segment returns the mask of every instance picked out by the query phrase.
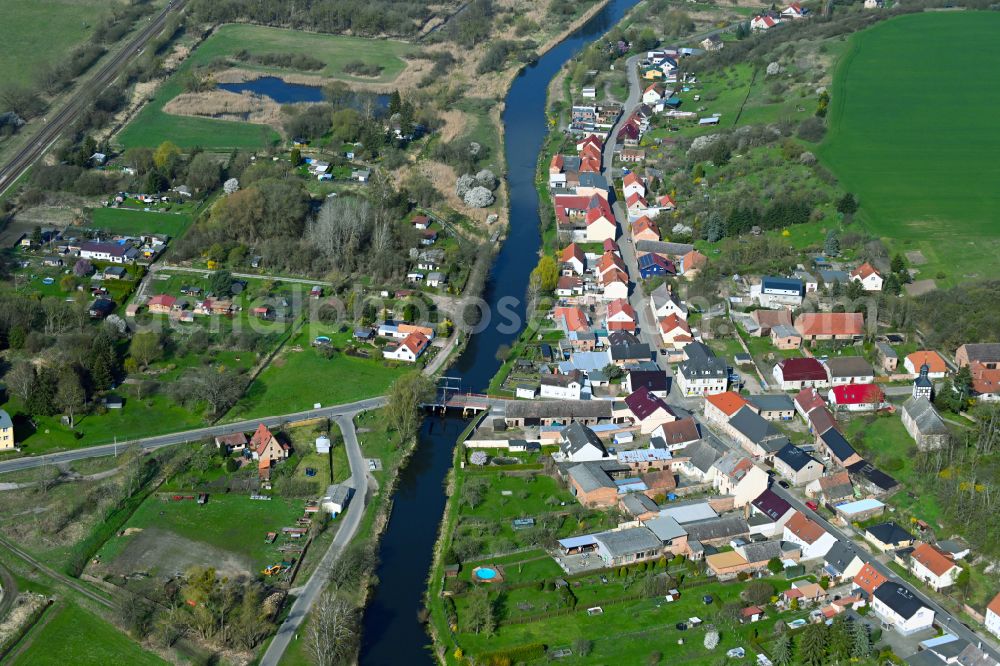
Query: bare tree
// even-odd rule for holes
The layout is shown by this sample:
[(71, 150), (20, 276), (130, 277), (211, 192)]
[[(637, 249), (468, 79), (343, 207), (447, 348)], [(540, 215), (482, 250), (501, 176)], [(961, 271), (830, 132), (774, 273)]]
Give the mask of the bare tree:
[(357, 613), (355, 608), (347, 601), (332, 593), (328, 592), (322, 596), (314, 607), (306, 632), (306, 651), (315, 666), (335, 666), (339, 664), (348, 663), (354, 658), (358, 641)]

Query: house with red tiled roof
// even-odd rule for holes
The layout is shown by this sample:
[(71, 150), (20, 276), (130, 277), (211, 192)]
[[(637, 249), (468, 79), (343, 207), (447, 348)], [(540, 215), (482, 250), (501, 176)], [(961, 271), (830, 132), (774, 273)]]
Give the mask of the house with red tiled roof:
[(428, 337), (419, 332), (411, 332), (397, 345), (389, 345), (383, 351), (383, 357), (387, 359), (396, 360), (413, 363), (422, 355), (429, 345), (430, 341)]
[(836, 537), (824, 530), (822, 526), (810, 519), (801, 512), (796, 512), (785, 525), (783, 536), (784, 540), (793, 542), (801, 546), (801, 559), (806, 560), (824, 557), (837, 541)]
[(910, 556), (910, 569), (913, 574), (926, 583), (936, 591), (953, 585), (961, 569), (948, 555), (929, 543), (921, 543), (915, 547)]
[(250, 439), (249, 446), (253, 459), (258, 461), (258, 470), (261, 478), (266, 479), (270, 477), (270, 471), (274, 464), (287, 458), (290, 452), (290, 447), (286, 444), (282, 444), (262, 422)]
[(795, 320), (794, 328), (803, 336), (804, 341), (829, 340), (852, 340), (864, 336), (864, 313), (849, 313), (817, 312), (800, 314)]
[(850, 279), (860, 283), (865, 291), (881, 291), (883, 284), (883, 279), (879, 272), (869, 263), (866, 262), (850, 272)]
[(751, 29), (755, 31), (762, 31), (767, 30), (779, 24), (779, 21), (765, 14), (754, 16), (750, 23)]
[(676, 208), (676, 204), (674, 200), (670, 195), (665, 194), (657, 197), (656, 202), (659, 208), (663, 210), (673, 210)]
[(585, 313), (578, 307), (570, 306), (558, 307), (554, 310), (554, 320), (566, 334), (585, 331), (589, 329), (589, 324)]
[(603, 148), (603, 140), (598, 136), (594, 134), (588, 134), (587, 136), (579, 140), (576, 145), (577, 152), (582, 152), (588, 145), (592, 145), (600, 152)]
[(177, 298), (173, 296), (165, 294), (160, 294), (152, 297), (147, 303), (147, 308), (149, 312), (154, 313), (166, 314), (170, 313), (177, 301)]
[(616, 268), (607, 272), (601, 276), (600, 282), (603, 289), (602, 299), (608, 301), (628, 298), (628, 277), (625, 272)]
[(636, 330), (636, 312), (626, 299), (617, 299), (610, 302), (608, 307), (606, 319), (606, 326), (608, 331), (613, 331), (622, 330), (633, 332)]
[(705, 402), (704, 413), (706, 419), (717, 423), (721, 425), (728, 423), (729, 419), (741, 409), (748, 405), (747, 401), (738, 394), (731, 391), (727, 391), (721, 393), (705, 396)]
[(781, 17), (783, 18), (800, 19), (805, 17), (807, 12), (803, 9), (799, 3), (792, 2), (788, 7), (781, 11)]
[(854, 577), (853, 582), (853, 587), (861, 590), (870, 598), (878, 587), (887, 581), (886, 577), (875, 569), (870, 563), (866, 563)]
[(662, 340), (665, 346), (678, 350), (683, 349), (683, 347), (694, 340), (689, 326), (686, 321), (682, 319), (675, 314), (671, 314), (660, 319), (658, 324)]
[(948, 368), (944, 360), (936, 351), (924, 350), (911, 353), (905, 357), (904, 366), (909, 374), (915, 375), (919, 374), (923, 365), (928, 365), (928, 379), (938, 379), (943, 378), (947, 374)]
[(782, 390), (798, 390), (811, 387), (825, 387), (829, 385), (826, 368), (814, 357), (783, 358), (779, 363), (775, 365), (772, 373), (775, 380)]
[[(634, 193), (627, 197), (626, 202), (626, 208), (630, 218), (637, 218), (646, 214), (649, 210), (649, 206), (642, 194)], [(659, 240), (658, 236), (655, 240)]]
[(880, 408), (883, 402), (883, 392), (877, 384), (846, 384), (834, 387), (829, 391), (828, 398), (830, 403), (836, 410), (853, 411), (874, 411)]
[(1000, 592), (990, 601), (987, 607), (985, 615), (985, 627), (995, 636), (1000, 637)]
[(643, 91), (642, 100), (644, 104), (654, 104), (664, 97), (665, 89), (661, 83), (656, 82), (651, 84)]
[(807, 423), (809, 413), (818, 408), (823, 408), (826, 404), (824, 400), (814, 387), (802, 388), (793, 400), (797, 412)]
[(645, 197), (646, 189), (642, 179), (634, 173), (631, 172), (626, 174), (623, 180), (623, 194), (626, 199), (633, 194), (638, 194)]
[(614, 239), (607, 239), (603, 241), (603, 252), (612, 252), (620, 256), (621, 256), (620, 248), (617, 243)]
[(691, 250), (682, 256), (678, 267), (680, 274), (689, 279), (695, 276), (702, 269), (708, 264), (708, 257), (696, 250)]
[(633, 239), (637, 241), (642, 240), (660, 241), (660, 231), (655, 221), (644, 215), (632, 223), (632, 231)]
[(597, 204), (590, 208), (585, 216), (587, 242), (603, 242), (608, 239), (614, 239), (617, 234), (617, 225), (612, 211), (607, 201), (595, 196)]
[(582, 248), (577, 243), (570, 243), (562, 252), (560, 256), (560, 262), (564, 268), (564, 271), (571, 271), (578, 275), (582, 275), (586, 269), (586, 256)]
[(617, 270), (623, 272), (627, 272), (624, 261), (619, 255), (612, 252), (605, 252), (598, 262), (595, 268), (595, 275), (600, 278), (610, 271)]

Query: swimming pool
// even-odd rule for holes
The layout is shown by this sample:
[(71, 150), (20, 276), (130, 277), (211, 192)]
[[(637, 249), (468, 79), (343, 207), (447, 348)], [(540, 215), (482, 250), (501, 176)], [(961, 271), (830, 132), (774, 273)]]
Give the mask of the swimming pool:
[(485, 566), (475, 567), (473, 574), (473, 579), (481, 582), (488, 583), (497, 582), (503, 579), (498, 570), (492, 567)]
[(327, 336), (318, 336), (315, 338), (315, 342), (319, 344), (325, 344), (331, 342), (331, 338)]
[(51, 285), (55, 282), (54, 278), (50, 277), (46, 277), (42, 279), (42, 283), (46, 285)]

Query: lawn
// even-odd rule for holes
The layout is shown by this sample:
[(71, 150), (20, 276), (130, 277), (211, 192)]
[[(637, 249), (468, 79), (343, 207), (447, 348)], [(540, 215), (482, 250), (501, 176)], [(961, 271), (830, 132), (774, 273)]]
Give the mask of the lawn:
[[(199, 505), (194, 500), (168, 501), (154, 495), (145, 501), (126, 524), (124, 528), (152, 529), (177, 535), (186, 543), (203, 544), (214, 551), (230, 553), (255, 567), (254, 572), (281, 556), (277, 548), (281, 539), (272, 544), (265, 544), (265, 534), (270, 531), (280, 531), (282, 527), (295, 526), (295, 520), (303, 515), (304, 501), (276, 498), (269, 501), (252, 500), (241, 494), (212, 494), (207, 504)], [(109, 565), (126, 550), (132, 540), (142, 538), (143, 531), (128, 536), (114, 537), (105, 544), (97, 554), (101, 561)]]
[(4, 72), (4, 84), (31, 85), (41, 66), (46, 63), (55, 64), (72, 49), (86, 40), (99, 20), (115, 5), (126, 5), (124, 1), (92, 0), (0, 0), (0, 42), (5, 46), (0, 53), (0, 71)]
[(148, 233), (165, 234), (173, 238), (179, 237), (188, 227), (193, 219), (191, 215), (176, 213), (151, 212), (121, 208), (102, 208), (93, 209), (91, 226), (105, 230), (111, 233), (127, 235), (136, 235)]
[(376, 62), (385, 68), (379, 80), (391, 81), (405, 67), (399, 56), (412, 51), (411, 45), (389, 40), (372, 40), (353, 37), (324, 35), (266, 27), (243, 25), (230, 25), (222, 27), (197, 48), (181, 66), (157, 91), (154, 97), (116, 138), (124, 147), (155, 146), (168, 139), (186, 150), (197, 146), (212, 150), (226, 150), (234, 148), (256, 149), (277, 141), (279, 136), (271, 127), (240, 122), (166, 114), (162, 107), (183, 91), (183, 80), (193, 67), (245, 49), (254, 53), (303, 53), (326, 62), (326, 67), (317, 73), (328, 77), (358, 80), (343, 73), (341, 69), (346, 60), (359, 60), (369, 64)]
[(56, 613), (41, 629), (30, 633), (27, 639), (29, 646), (17, 659), (17, 664), (25, 666), (61, 666), (68, 663), (77, 666), (104, 666), (111, 663), (126, 663), (131, 666), (158, 665), (169, 663), (151, 653), (147, 652), (112, 625), (93, 613), (70, 603), (63, 607), (50, 609), (48, 613)]
[(1000, 147), (1000, 131), (994, 121), (994, 111), (1000, 103), (1000, 88), (983, 84), (1000, 66), (1000, 46), (994, 38), (1000, 28), (1000, 14), (968, 11), (916, 14), (885, 21), (852, 37), (849, 50), (838, 65), (832, 93), (829, 133), (818, 152), (822, 159), (861, 201), (860, 219), (874, 233), (883, 238), (892, 252), (921, 250), (928, 263), (918, 266), (920, 280), (944, 274), (944, 284), (957, 284), (974, 277), (988, 277), (1000, 256), (1000, 240), (994, 220), (1000, 207), (1000, 191), (988, 185), (1000, 178), (1000, 167), (994, 158)]
[(321, 326), (311, 325), (308, 331), (302, 331), (286, 344), (285, 348), (255, 380), (244, 397), (227, 416), (233, 421), (263, 415), (300, 411), (312, 408), (316, 402), (326, 406), (350, 402), (384, 394), (398, 376), (414, 369), (409, 364), (389, 365), (382, 360), (380, 351), (374, 348), (369, 349), (372, 357), (367, 359), (349, 356), (340, 350), (327, 360), (311, 343), (315, 336), (321, 334), (331, 336), (334, 346), (343, 346), (351, 332), (339, 333), (323, 330)]

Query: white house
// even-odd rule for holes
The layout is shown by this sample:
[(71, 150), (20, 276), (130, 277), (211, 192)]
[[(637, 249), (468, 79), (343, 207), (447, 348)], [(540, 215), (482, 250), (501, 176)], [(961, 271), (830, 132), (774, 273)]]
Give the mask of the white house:
[(683, 350), (687, 359), (678, 365), (675, 375), (678, 387), (684, 395), (688, 397), (713, 395), (725, 392), (728, 387), (728, 370), (725, 360), (718, 357), (707, 347), (703, 343), (694, 342), (686, 345)]
[(643, 93), (642, 98), (643, 103), (651, 105), (654, 104), (664, 97), (664, 88), (658, 83), (653, 83), (646, 88)]
[(639, 177), (635, 174), (630, 172), (631, 173), (626, 174), (623, 180), (623, 195), (626, 200), (634, 194), (637, 194), (642, 197), (645, 197), (646, 191), (645, 185)]
[(772, 309), (801, 306), (803, 300), (805, 289), (802, 283), (799, 279), (768, 276), (764, 276), (760, 283), (751, 285), (750, 298), (764, 308)]
[(580, 400), (583, 387), (582, 374), (578, 371), (574, 371), (568, 374), (554, 374), (542, 375), (540, 379), (540, 397), (565, 400)]
[(593, 430), (577, 422), (573, 422), (564, 428), (561, 432), (560, 452), (565, 459), (571, 462), (582, 462), (600, 460), (609, 458), (609, 455), (603, 443)]
[(826, 531), (818, 524), (810, 519), (799, 511), (786, 523), (783, 533), (783, 539), (797, 544), (801, 547), (801, 559), (804, 560), (820, 558), (825, 556), (837, 541), (836, 537)]
[(866, 262), (852, 271), (850, 274), (850, 279), (860, 283), (863, 287), (865, 291), (881, 291), (884, 282), (882, 277), (876, 269), (870, 264)]
[(950, 557), (929, 543), (920, 543), (912, 552), (910, 558), (910, 568), (913, 574), (937, 591), (953, 585), (961, 569)]
[(987, 608), (985, 616), (985, 627), (995, 636), (1000, 637), (1000, 592), (991, 601)]
[(678, 295), (666, 284), (662, 284), (650, 294), (650, 305), (655, 319), (661, 319), (669, 316), (673, 314), (683, 320), (687, 321), (688, 311), (687, 306), (683, 303)]
[(424, 353), (430, 342), (428, 338), (419, 332), (414, 332), (409, 334), (397, 345), (390, 345), (385, 348), (383, 352), (383, 357), (388, 359), (413, 363)]
[(927, 607), (908, 589), (904, 586), (891, 581), (886, 581), (877, 587), (872, 594), (872, 608), (875, 613), (883, 622), (894, 627), (900, 634), (907, 635), (929, 628), (933, 625), (934, 617), (934, 611)]
[(713, 483), (719, 494), (726, 495), (732, 495), (734, 508), (740, 508), (754, 501), (768, 488), (770, 477), (764, 469), (758, 466), (748, 457), (735, 451), (729, 451), (713, 464), (716, 472)]
[(626, 274), (618, 270), (613, 270), (605, 274), (601, 279), (603, 290), (602, 299), (608, 301), (614, 301), (620, 299), (628, 299), (628, 284)]

